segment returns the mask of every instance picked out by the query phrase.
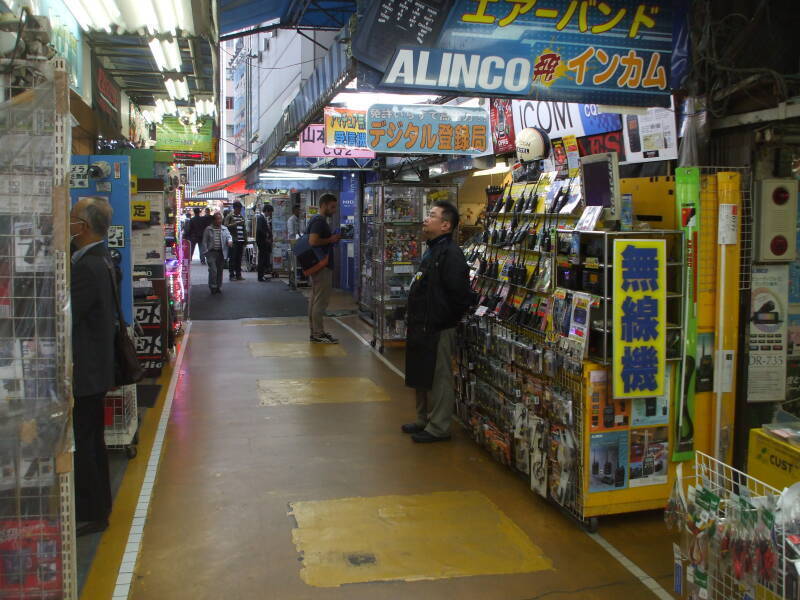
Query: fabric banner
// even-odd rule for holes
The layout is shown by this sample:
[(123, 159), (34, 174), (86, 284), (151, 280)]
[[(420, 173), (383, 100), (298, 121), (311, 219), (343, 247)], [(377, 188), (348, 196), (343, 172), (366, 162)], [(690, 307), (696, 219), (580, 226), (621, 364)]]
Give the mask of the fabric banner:
[(614, 398), (636, 398), (658, 396), (664, 394), (666, 363), (666, 269), (666, 240), (641, 240), (615, 239), (614, 244), (613, 271), (614, 284), (613, 293), (613, 347), (612, 386)]

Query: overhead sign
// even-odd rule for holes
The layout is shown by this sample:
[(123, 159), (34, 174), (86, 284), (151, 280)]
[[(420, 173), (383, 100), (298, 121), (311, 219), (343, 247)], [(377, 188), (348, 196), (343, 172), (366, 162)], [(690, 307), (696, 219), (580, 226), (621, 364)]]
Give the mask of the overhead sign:
[(658, 396), (664, 393), (666, 365), (666, 240), (639, 240), (617, 239), (614, 243), (613, 274), (614, 281), (613, 298), (613, 356), (612, 373), (614, 398), (633, 398)]
[(121, 93), (119, 88), (111, 77), (102, 66), (99, 60), (95, 56), (94, 63), (93, 94), (93, 104), (113, 132), (121, 132)]
[(324, 111), (325, 145), (334, 148), (367, 149), (366, 111), (334, 107), (326, 107)]
[(490, 115), (493, 145), (496, 154), (503, 154), (515, 151), (515, 132), (513, 120), (512, 101), (506, 99), (492, 98), (490, 101)]
[(198, 119), (197, 123), (193, 126), (182, 122), (179, 118), (172, 116), (165, 116), (162, 122), (156, 125), (156, 143), (153, 150), (160, 150), (180, 152), (212, 153), (214, 149), (213, 136), (213, 119), (209, 118)]
[(434, 3), (414, 1), (378, 0), (370, 4), (354, 38), (352, 47), (355, 58), (383, 73), (382, 86), (422, 90), (439, 90), (479, 96), (502, 96), (535, 97), (547, 100), (591, 101), (609, 104), (651, 106), (669, 106), (668, 74), (671, 67), (673, 20), (672, 1), (660, 0), (645, 3), (632, 0), (611, 0), (607, 2), (544, 0), (539, 1), (455, 0)]
[(552, 139), (572, 135), (576, 137), (581, 137), (622, 130), (622, 122), (619, 114), (600, 112), (596, 104), (586, 104), (562, 102), (553, 102), (533, 100), (513, 100), (511, 103), (515, 128), (517, 132), (525, 128), (532, 127), (543, 130)]
[(628, 163), (670, 160), (677, 159), (678, 144), (674, 110), (662, 108), (651, 108), (641, 115), (632, 114), (628, 115), (623, 115), (625, 151)]
[(325, 124), (311, 124), (301, 133), (299, 142), (299, 156), (310, 158), (375, 158), (376, 154), (372, 151), (359, 148), (336, 148), (325, 145)]
[(483, 155), (490, 147), (490, 133), (489, 116), (486, 110), (482, 108), (433, 105), (409, 105), (375, 104), (368, 109), (368, 137), (369, 147), (377, 152), (404, 154), (440, 154)]

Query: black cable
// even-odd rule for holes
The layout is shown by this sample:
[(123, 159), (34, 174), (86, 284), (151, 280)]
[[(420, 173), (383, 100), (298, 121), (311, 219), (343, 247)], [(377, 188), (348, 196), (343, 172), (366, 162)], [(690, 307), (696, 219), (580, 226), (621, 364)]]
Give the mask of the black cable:
[(9, 66), (2, 74), (10, 74), (13, 70), (14, 63), (17, 57), (17, 53), (19, 48), (24, 27), (30, 15), (30, 13), (26, 7), (22, 7), (20, 11), (19, 23), (13, 52), (9, 62)]
[(247, 153), (255, 155), (258, 155), (258, 152), (253, 152), (246, 149), (224, 138), (220, 137), (219, 136), (219, 140), (227, 143)]
[[(278, 70), (301, 65), (323, 59), (325, 57), (319, 57), (305, 61), (288, 65), (284, 65), (276, 67), (261, 67), (247, 60), (242, 61), (252, 67), (263, 70)], [(220, 45), (220, 49), (231, 57), (235, 58), (237, 54), (234, 54), (226, 50)]]

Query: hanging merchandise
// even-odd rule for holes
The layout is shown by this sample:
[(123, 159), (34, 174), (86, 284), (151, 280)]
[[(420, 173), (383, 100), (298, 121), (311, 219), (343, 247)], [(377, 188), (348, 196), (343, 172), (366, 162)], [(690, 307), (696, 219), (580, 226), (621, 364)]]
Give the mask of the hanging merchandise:
[(679, 461), (691, 459), (694, 448), (695, 393), (697, 348), (697, 283), (698, 261), (698, 241), (700, 233), (700, 174), (698, 168), (682, 168), (676, 170), (676, 200), (677, 218), (684, 235), (687, 263), (685, 277), (684, 321), (685, 327), (683, 358), (677, 373), (675, 408), (673, 415), (674, 429), (677, 442), (673, 450), (673, 460)]

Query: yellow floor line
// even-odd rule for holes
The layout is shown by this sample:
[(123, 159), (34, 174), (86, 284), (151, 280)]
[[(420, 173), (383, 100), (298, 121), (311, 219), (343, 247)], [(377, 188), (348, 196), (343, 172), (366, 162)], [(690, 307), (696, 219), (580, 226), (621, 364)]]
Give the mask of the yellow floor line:
[(138, 455), (128, 463), (121, 485), (115, 498), (108, 528), (103, 534), (80, 596), (81, 600), (105, 600), (112, 597), (134, 515), (161, 413), (163, 408), (174, 367), (174, 362), (166, 366), (157, 381), (161, 388), (154, 407), (145, 411), (139, 431)]

